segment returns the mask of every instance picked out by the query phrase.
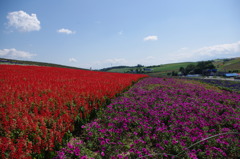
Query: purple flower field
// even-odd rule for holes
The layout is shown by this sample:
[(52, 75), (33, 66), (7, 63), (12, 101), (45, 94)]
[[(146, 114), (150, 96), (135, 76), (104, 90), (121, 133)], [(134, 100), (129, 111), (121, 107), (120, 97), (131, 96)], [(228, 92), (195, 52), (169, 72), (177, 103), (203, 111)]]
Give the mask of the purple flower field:
[(226, 90), (233, 91), (240, 93), (240, 82), (238, 81), (221, 80), (213, 79), (205, 79), (191, 78), (191, 80), (201, 81), (202, 82), (216, 86)]
[(113, 100), (110, 105), (98, 112), (98, 118), (82, 127), (83, 131), (81, 135), (71, 140), (66, 147), (59, 151), (56, 159), (73, 158), (169, 158), (190, 158), (194, 159), (201, 158), (238, 158), (240, 154), (240, 94), (221, 90), (216, 87), (194, 81), (182, 79), (160, 78), (145, 78), (136, 84), (121, 96)]

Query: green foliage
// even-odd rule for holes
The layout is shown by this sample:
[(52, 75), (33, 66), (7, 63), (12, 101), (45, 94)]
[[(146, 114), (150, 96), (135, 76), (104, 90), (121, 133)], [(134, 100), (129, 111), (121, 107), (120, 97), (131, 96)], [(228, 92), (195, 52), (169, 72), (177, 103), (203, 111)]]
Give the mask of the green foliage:
[(198, 65), (197, 63), (195, 70), (193, 71), (197, 74), (202, 74), (204, 70), (211, 69), (215, 69), (215, 67), (212, 62), (213, 61), (200, 61), (202, 62), (198, 62)]
[(180, 71), (182, 75), (193, 74), (206, 74), (207, 72), (207, 70), (211, 69), (215, 69), (215, 67), (212, 62), (213, 61), (202, 61), (198, 62), (195, 66), (195, 64), (191, 64), (187, 65), (184, 69), (184, 67), (180, 67), (179, 70)]

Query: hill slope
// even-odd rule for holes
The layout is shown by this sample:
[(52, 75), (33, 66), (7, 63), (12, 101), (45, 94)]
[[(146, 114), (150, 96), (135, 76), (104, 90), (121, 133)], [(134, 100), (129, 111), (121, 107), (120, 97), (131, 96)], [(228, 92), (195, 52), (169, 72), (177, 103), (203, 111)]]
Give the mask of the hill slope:
[(43, 62), (29, 61), (18, 60), (10, 59), (0, 58), (0, 64), (12, 64), (27, 65), (31, 65), (42, 66), (57, 67), (67, 68), (78, 69), (83, 69), (81, 68), (73, 67), (69, 66), (59, 65), (60, 64), (47, 63)]
[[(198, 63), (196, 62), (183, 62), (179, 63), (175, 63), (158, 65), (154, 65), (145, 67), (140, 65), (136, 66), (117, 66), (101, 69), (99, 71), (109, 72), (128, 73), (145, 73), (151, 75), (157, 74), (166, 75), (169, 73), (174, 72), (172, 71), (178, 72), (180, 67), (184, 67), (184, 69), (187, 65), (192, 64), (196, 65)], [(213, 61), (213, 63), (218, 70), (219, 71), (226, 72), (230, 72), (236, 71), (240, 72), (240, 57), (235, 57), (237, 58), (221, 59), (217, 59)], [(83, 69), (81, 68), (67, 66), (56, 64), (40, 62), (30, 61), (15, 60), (11, 59), (0, 58), (0, 64), (12, 64), (29, 65), (46, 66), (55, 67), (59, 67), (77, 69)], [(142, 71), (147, 68), (153, 70), (151, 71)]]
[(237, 71), (237, 69), (239, 73), (240, 71), (240, 57), (236, 57), (238, 58), (224, 59), (216, 60), (215, 59), (214, 64), (219, 71), (229, 72), (229, 71), (233, 72), (231, 71)]
[[(183, 62), (179, 63), (174, 63), (170, 64), (156, 65), (144, 67), (140, 67), (136, 66), (131, 67), (127, 66), (111, 67), (103, 69), (100, 71), (115, 72), (122, 72), (120, 73), (129, 72), (136, 72), (136, 70), (139, 70), (139, 73), (143, 73), (152, 74), (150, 75), (158, 74), (165, 75), (174, 71), (177, 72), (178, 72), (180, 67), (184, 67), (184, 69), (187, 65), (192, 64), (196, 65), (198, 63), (196, 62)], [(236, 58), (223, 59), (219, 59), (213, 60), (213, 62), (214, 66), (218, 69), (218, 71), (228, 72), (231, 71), (236, 71), (240, 72), (240, 57), (236, 57)], [(152, 71), (150, 72), (140, 72), (145, 68), (152, 69)]]
[[(129, 72), (136, 72), (136, 70), (139, 70), (139, 73), (144, 73), (151, 74), (160, 73), (164, 75), (173, 71), (178, 71), (180, 67), (185, 67), (190, 64), (196, 64), (196, 62), (183, 62), (181, 63), (174, 63), (170, 64), (156, 65), (144, 67), (135, 66), (131, 67), (127, 66), (118, 68), (119, 67), (113, 67), (102, 69), (99, 71), (116, 72), (124, 73)], [(142, 69), (149, 69), (153, 70), (151, 71), (140, 72), (144, 70)]]

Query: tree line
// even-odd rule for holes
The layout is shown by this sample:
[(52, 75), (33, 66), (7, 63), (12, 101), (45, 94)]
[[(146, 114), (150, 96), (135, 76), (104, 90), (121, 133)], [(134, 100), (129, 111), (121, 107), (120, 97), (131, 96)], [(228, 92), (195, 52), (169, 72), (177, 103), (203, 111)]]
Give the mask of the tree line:
[(210, 72), (215, 72), (217, 71), (215, 66), (214, 66), (212, 62), (214, 61), (202, 61), (198, 62), (195, 66), (195, 64), (190, 64), (185, 67), (181, 67), (179, 68), (179, 72), (172, 71), (172, 73), (169, 73), (173, 76), (175, 76), (179, 75), (179, 73), (182, 75), (195, 74), (199, 74), (206, 75)]

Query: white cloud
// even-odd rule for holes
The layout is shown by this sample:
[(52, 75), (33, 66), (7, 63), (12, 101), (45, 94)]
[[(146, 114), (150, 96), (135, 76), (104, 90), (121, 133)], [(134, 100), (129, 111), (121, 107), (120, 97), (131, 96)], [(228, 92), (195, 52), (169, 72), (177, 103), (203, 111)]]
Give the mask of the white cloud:
[(114, 58), (110, 59), (106, 59), (92, 62), (88, 63), (80, 63), (82, 64), (78, 67), (87, 68), (89, 69), (91, 67), (93, 69), (100, 69), (114, 66), (127, 65), (127, 66), (131, 65), (126, 59), (122, 58)]
[(145, 58), (147, 59), (145, 60), (152, 60), (156, 58), (153, 56), (149, 56)]
[(223, 44), (210, 46), (204, 47), (198, 49), (192, 50), (188, 48), (182, 48), (177, 51), (173, 53), (169, 54), (170, 59), (171, 59), (175, 62), (192, 61), (211, 60), (219, 58), (225, 58), (236, 57), (240, 56), (240, 41), (237, 42), (228, 44)]
[(24, 32), (39, 31), (41, 27), (40, 26), (40, 22), (37, 18), (36, 14), (32, 14), (30, 15), (25, 12), (20, 10), (21, 11), (17, 11), (8, 13), (7, 17), (8, 21), (8, 26), (13, 27), (19, 31), (22, 32)]
[(127, 66), (136, 66), (137, 64), (141, 64), (145, 66), (157, 65), (164, 64), (182, 62), (188, 62), (206, 60), (211, 60), (219, 58), (223, 58), (238, 57), (240, 56), (240, 41), (235, 43), (216, 45), (210, 46), (197, 49), (193, 49), (189, 47), (183, 47), (173, 52), (171, 52), (164, 54), (151, 55), (144, 57), (141, 58), (140, 56), (133, 59), (129, 59), (127, 60), (123, 58), (115, 58), (92, 62), (93, 63), (82, 64), (83, 67), (88, 68), (92, 67), (94, 69), (99, 69), (114, 66), (126, 65)]
[(184, 47), (179, 50), (181, 51), (185, 51), (189, 49), (190, 48)]
[(78, 61), (74, 58), (69, 58), (69, 62), (76, 62)]
[(148, 40), (153, 41), (154, 41), (158, 40), (158, 36), (152, 35), (150, 36), (148, 36), (144, 38), (144, 41), (150, 41)]
[(75, 31), (72, 31), (68, 29), (63, 28), (56, 31), (59, 33), (70, 34), (75, 34)]
[(93, 23), (97, 24), (101, 24), (102, 22), (98, 20)]
[(195, 51), (195, 53), (197, 53), (203, 56), (211, 56), (209, 57), (220, 55), (229, 55), (233, 54), (238, 53), (240, 54), (240, 41), (237, 41), (239, 42), (229, 44), (225, 44), (217, 45), (206, 47), (201, 48)]
[(119, 64), (124, 64), (128, 61), (126, 59), (122, 58), (115, 58), (113, 59), (107, 59), (102, 62), (107, 63), (108, 63), (116, 65)]
[(27, 52), (14, 49), (16, 48), (12, 48), (10, 49), (4, 49), (0, 50), (0, 56), (7, 58), (29, 58), (27, 59), (34, 57), (32, 56), (36, 56), (36, 54), (34, 54)]
[(119, 35), (123, 35), (123, 31), (119, 31), (118, 34)]

